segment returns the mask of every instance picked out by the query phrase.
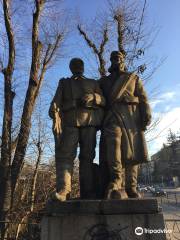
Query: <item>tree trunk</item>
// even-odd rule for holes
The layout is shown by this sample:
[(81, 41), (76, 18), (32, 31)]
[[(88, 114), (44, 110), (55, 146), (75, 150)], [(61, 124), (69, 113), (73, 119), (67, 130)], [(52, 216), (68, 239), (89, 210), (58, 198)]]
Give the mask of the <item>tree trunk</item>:
[(38, 170), (41, 159), (42, 154), (42, 150), (40, 146), (38, 148), (38, 155), (35, 168), (33, 175), (30, 191), (30, 210), (27, 212), (26, 212), (25, 216), (22, 217), (21, 221), (18, 225), (16, 233), (16, 238), (14, 239), (18, 239), (19, 235), (22, 231), (22, 227), (24, 230), (26, 226), (25, 222), (28, 222), (28, 219), (31, 214), (34, 210), (35, 199), (36, 187), (37, 180), (38, 174)]
[(39, 40), (39, 20), (42, 9), (44, 4), (44, 0), (38, 1), (40, 0), (35, 0), (36, 8), (34, 15), (33, 13), (33, 18), (32, 41), (32, 56), (30, 76), (29, 81), (29, 85), (27, 91), (21, 119), (21, 123), (16, 150), (15, 153), (12, 165), (12, 170), (11, 168), (12, 174), (12, 191), (13, 195), (18, 179), (21, 170), (23, 166), (25, 154), (28, 142), (30, 132), (31, 124), (31, 119), (36, 100), (37, 97), (39, 92), (39, 83), (40, 85), (39, 79), (40, 61), (42, 44)]
[(1, 220), (0, 227), (0, 236), (2, 240), (6, 237), (6, 223), (8, 219), (8, 213), (10, 209), (11, 204), (10, 199), (11, 201), (11, 184), (10, 180), (11, 174), (11, 133), (12, 123), (13, 105), (13, 101), (14, 93), (12, 90), (12, 78), (14, 69), (15, 57), (15, 49), (14, 36), (11, 22), (10, 7), (10, 0), (3, 0), (3, 9), (6, 32), (8, 39), (8, 49), (9, 47), (8, 63), (7, 67), (2, 70), (4, 77), (4, 113), (3, 117), (2, 136), (1, 154), (0, 165), (0, 222)]
[(1, 222), (6, 222), (7, 220), (7, 216), (10, 209), (11, 191), (10, 173), (11, 159), (11, 136), (12, 114), (12, 106), (11, 85), (11, 80), (5, 73), (4, 80), (4, 89), (5, 94), (4, 113), (3, 123), (2, 134), (2, 145), (1, 152), (0, 173), (0, 212), (1, 230), (1, 238), (2, 240), (5, 235), (6, 224)]
[(31, 189), (30, 194), (31, 194), (30, 199), (31, 199), (30, 202), (30, 211), (33, 212), (34, 208), (35, 200), (36, 186), (38, 174), (39, 165), (41, 160), (42, 152), (42, 150), (40, 146), (38, 148), (38, 155), (35, 168), (32, 181)]

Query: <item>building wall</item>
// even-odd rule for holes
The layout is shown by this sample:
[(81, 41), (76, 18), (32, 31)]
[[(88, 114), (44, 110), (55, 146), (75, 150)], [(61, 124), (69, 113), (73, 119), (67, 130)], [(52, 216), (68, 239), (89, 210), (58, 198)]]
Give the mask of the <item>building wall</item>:
[(173, 183), (174, 179), (179, 180), (180, 183), (180, 142), (179, 140), (169, 145), (164, 145), (163, 148), (151, 157), (151, 161), (147, 164), (143, 164), (140, 166), (139, 173), (139, 178), (140, 182), (147, 184), (160, 183), (164, 185), (173, 185)]
[(166, 184), (170, 184), (171, 181), (173, 181), (173, 178), (176, 177), (180, 178), (180, 141), (177, 141), (172, 144), (168, 146), (166, 145), (164, 145), (162, 149), (151, 157), (151, 160), (155, 162), (154, 167), (153, 176), (155, 181), (159, 182), (163, 182)]

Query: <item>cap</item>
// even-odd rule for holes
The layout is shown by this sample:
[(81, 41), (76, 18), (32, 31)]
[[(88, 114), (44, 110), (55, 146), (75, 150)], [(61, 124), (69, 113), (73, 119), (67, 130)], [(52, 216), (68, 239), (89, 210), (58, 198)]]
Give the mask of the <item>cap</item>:
[(111, 59), (115, 57), (125, 58), (123, 57), (125, 57), (125, 53), (120, 51), (112, 51), (110, 56), (110, 60)]

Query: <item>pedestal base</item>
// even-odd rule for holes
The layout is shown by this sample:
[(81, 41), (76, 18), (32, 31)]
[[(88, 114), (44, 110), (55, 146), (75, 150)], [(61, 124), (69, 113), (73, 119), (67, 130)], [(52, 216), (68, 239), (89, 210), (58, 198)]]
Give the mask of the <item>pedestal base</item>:
[(140, 200), (132, 199), (126, 200), (78, 200), (62, 202), (54, 202), (48, 203), (45, 215), (42, 220), (41, 227), (42, 230), (41, 235), (41, 240), (134, 240), (138, 239), (157, 240), (164, 240), (166, 239), (164, 231), (164, 223), (163, 216), (158, 207), (157, 201), (153, 199)]

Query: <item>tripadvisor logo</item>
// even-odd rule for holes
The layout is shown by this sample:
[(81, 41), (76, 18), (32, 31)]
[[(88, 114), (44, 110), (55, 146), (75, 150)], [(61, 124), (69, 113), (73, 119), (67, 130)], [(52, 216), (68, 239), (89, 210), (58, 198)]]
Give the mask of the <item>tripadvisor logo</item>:
[(168, 233), (170, 234), (171, 232), (172, 234), (172, 230), (168, 229), (149, 229), (140, 227), (136, 227), (135, 230), (135, 234), (140, 236), (141, 235), (144, 233), (145, 234), (155, 234), (166, 233), (164, 234)]
[(143, 233), (143, 228), (141, 227), (136, 227), (135, 232), (136, 235), (142, 235)]

